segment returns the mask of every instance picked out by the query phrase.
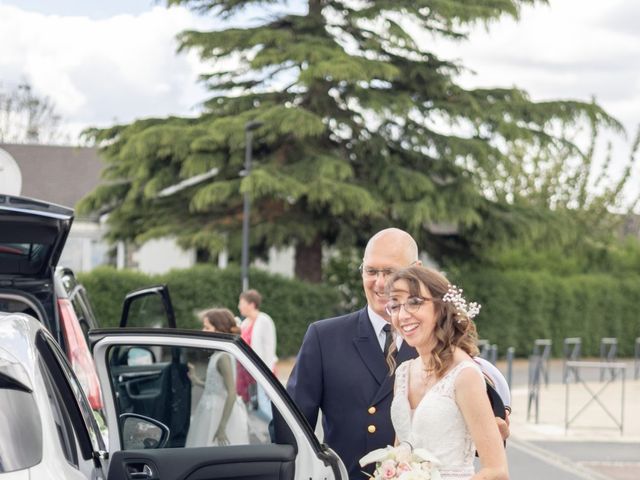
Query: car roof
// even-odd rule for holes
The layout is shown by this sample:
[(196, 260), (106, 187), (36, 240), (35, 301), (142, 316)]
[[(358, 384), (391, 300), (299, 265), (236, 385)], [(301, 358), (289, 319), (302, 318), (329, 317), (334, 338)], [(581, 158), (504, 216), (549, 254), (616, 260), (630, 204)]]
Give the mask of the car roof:
[(0, 312), (0, 372), (13, 378), (31, 389), (35, 382), (36, 361), (38, 357), (35, 345), (35, 338), (39, 331), (44, 329), (43, 325), (37, 320), (29, 315), (18, 313), (6, 313)]

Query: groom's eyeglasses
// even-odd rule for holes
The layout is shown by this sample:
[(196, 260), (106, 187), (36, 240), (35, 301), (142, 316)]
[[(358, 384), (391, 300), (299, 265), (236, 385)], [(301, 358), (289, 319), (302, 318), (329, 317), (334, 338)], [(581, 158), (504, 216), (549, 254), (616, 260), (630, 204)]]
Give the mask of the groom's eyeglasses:
[(359, 271), (363, 276), (371, 278), (377, 278), (380, 273), (385, 278), (393, 274), (396, 270), (391, 268), (377, 269), (370, 267), (364, 266), (362, 263), (359, 267)]
[[(367, 266), (365, 266), (363, 262), (359, 267), (359, 271), (364, 277), (373, 278), (377, 278), (380, 273), (385, 278), (395, 273), (399, 269), (388, 268), (378, 269)], [(407, 268), (413, 266), (418, 261), (413, 261)]]
[(432, 298), (414, 297), (409, 297), (405, 303), (401, 303), (393, 301), (391, 301), (385, 306), (385, 310), (389, 316), (397, 316), (400, 312), (401, 308), (404, 307), (406, 313), (414, 313), (418, 311), (423, 304), (427, 301), (432, 301)]

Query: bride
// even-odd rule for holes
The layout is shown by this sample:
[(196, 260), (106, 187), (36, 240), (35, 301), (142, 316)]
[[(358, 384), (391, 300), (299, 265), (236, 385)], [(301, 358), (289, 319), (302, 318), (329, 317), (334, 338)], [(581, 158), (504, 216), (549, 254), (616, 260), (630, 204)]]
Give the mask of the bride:
[[(204, 381), (197, 376), (193, 365), (189, 364), (189, 376), (194, 384), (202, 386), (204, 390), (191, 419), (190, 428), (187, 435), (186, 446), (191, 447), (219, 445), (249, 444), (248, 423), (246, 408), (236, 392), (236, 384), (235, 361), (227, 352), (217, 351), (210, 357)], [(232, 313), (226, 309), (219, 308), (207, 310), (200, 315), (203, 325), (203, 331), (226, 333), (240, 333)]]
[[(396, 435), (396, 445), (407, 441), (412, 447), (426, 449), (437, 458), (442, 480), (508, 479), (508, 471), (505, 451), (487, 395), (483, 374), (471, 357), (478, 354), (476, 344), (477, 334), (472, 318), (479, 312), (479, 305), (465, 301), (461, 290), (450, 284), (444, 276), (433, 270), (418, 265), (395, 273), (389, 279), (387, 285), (390, 300), (387, 306), (394, 330), (402, 335), (403, 339), (418, 351), (419, 357), (397, 366), (391, 416)], [(473, 462), (476, 449), (481, 463), (481, 469), (475, 474)], [(393, 341), (388, 359), (392, 372), (395, 367)]]

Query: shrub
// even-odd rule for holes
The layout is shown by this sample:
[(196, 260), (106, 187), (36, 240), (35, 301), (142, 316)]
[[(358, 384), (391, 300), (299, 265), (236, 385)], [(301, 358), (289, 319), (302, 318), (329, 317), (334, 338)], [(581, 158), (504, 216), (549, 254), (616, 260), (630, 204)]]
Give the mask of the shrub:
[[(200, 328), (196, 312), (209, 307), (226, 307), (236, 314), (241, 282), (240, 269), (231, 267), (223, 270), (207, 265), (200, 265), (189, 269), (175, 270), (163, 275), (147, 275), (131, 271), (102, 267), (78, 276), (87, 289), (101, 327), (119, 327), (122, 303), (127, 292), (148, 285), (162, 283), (168, 286), (176, 315), (176, 321), (179, 328)], [(251, 287), (259, 290), (264, 299), (261, 309), (272, 317), (276, 326), (278, 341), (277, 349), (279, 357), (294, 356), (297, 352), (307, 327), (312, 321), (339, 314), (340, 299), (336, 289), (289, 279), (258, 270), (251, 270)]]
[[(535, 338), (550, 338), (553, 343), (553, 355), (562, 355), (562, 343), (565, 337), (582, 337), (583, 356), (598, 356), (601, 337), (617, 337), (619, 344), (618, 353), (622, 356), (632, 356), (635, 338), (640, 336), (640, 316), (636, 314), (640, 296), (640, 275), (617, 276), (602, 274), (561, 276), (546, 272), (484, 270), (471, 271), (457, 270), (449, 275), (450, 280), (462, 287), (468, 300), (481, 302), (483, 308), (476, 320), (480, 337), (498, 345), (500, 354), (504, 354), (507, 347), (514, 346), (519, 357), (527, 357), (531, 352)], [(86, 286), (101, 326), (119, 326), (123, 298), (127, 292), (140, 287), (160, 283), (168, 284), (173, 301), (178, 326), (182, 328), (200, 328), (195, 313), (202, 309), (217, 306), (236, 312), (241, 282), (239, 269), (231, 267), (221, 270), (212, 266), (201, 265), (189, 269), (175, 270), (163, 275), (150, 276), (135, 272), (104, 267), (79, 275), (80, 281)], [(270, 314), (276, 324), (278, 340), (277, 350), (280, 357), (292, 356), (297, 353), (307, 327), (312, 321), (346, 312), (340, 288), (306, 283), (258, 270), (250, 270), (251, 287), (260, 291), (264, 298), (261, 309)], [(356, 283), (349, 290), (355, 294)]]
[(476, 319), (479, 336), (497, 344), (503, 353), (510, 346), (515, 346), (517, 356), (527, 356), (531, 353), (535, 338), (550, 338), (553, 343), (553, 353), (557, 356), (562, 354), (562, 344), (565, 337), (581, 337), (583, 356), (598, 356), (601, 337), (616, 337), (618, 341), (618, 355), (632, 357), (635, 338), (640, 336), (640, 317), (636, 313), (636, 306), (640, 300), (640, 276), (630, 276), (622, 277), (609, 274), (559, 276), (544, 272), (486, 270), (482, 271), (458, 272), (452, 280), (465, 289), (465, 295), (471, 301), (479, 301), (482, 305), (481, 313)]

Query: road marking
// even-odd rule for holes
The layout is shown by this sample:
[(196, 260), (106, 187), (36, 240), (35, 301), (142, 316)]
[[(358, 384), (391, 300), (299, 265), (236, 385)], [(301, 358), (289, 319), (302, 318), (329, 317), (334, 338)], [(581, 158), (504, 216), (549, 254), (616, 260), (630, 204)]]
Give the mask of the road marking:
[(598, 473), (577, 463), (566, 457), (556, 454), (525, 440), (510, 437), (506, 445), (517, 449), (546, 463), (575, 475), (585, 480), (611, 480), (611, 477)]

